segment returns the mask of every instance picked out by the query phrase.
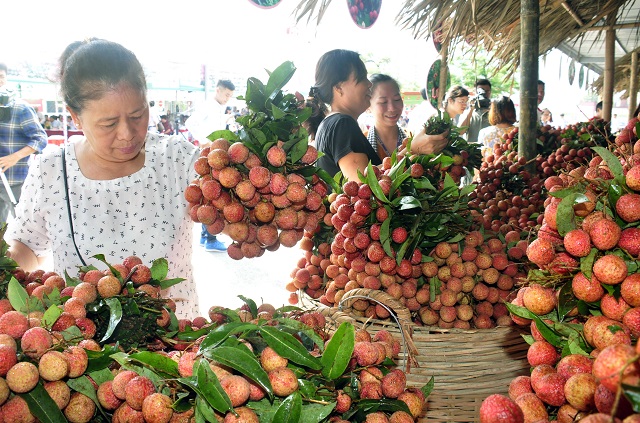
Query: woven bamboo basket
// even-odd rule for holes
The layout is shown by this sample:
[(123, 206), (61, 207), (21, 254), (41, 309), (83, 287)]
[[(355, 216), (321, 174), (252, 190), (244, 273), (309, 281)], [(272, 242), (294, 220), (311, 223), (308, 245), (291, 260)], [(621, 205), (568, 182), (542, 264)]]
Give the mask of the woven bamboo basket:
[[(359, 326), (366, 326), (370, 334), (385, 329), (404, 341), (398, 364), (407, 372), (407, 385), (411, 387), (421, 387), (433, 377), (435, 384), (420, 422), (464, 423), (479, 422), (479, 409), (483, 399), (492, 394), (507, 394), (509, 384), (514, 377), (529, 374), (529, 365), (526, 358), (528, 345), (521, 336), (523, 332), (513, 327), (503, 327), (467, 330), (417, 326), (411, 322), (410, 312), (398, 301), (384, 292), (367, 289), (355, 289), (346, 293), (342, 299), (340, 307), (332, 308), (321, 306), (316, 309), (337, 323), (348, 321)], [(365, 299), (386, 306), (394, 312), (390, 321), (386, 321), (356, 317), (349, 307), (358, 299)]]

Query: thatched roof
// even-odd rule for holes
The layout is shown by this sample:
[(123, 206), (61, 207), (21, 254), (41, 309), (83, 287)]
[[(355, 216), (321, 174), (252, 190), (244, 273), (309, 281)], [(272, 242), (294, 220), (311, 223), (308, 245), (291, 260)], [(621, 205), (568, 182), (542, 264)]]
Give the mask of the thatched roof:
[[(418, 39), (428, 39), (435, 29), (439, 29), (443, 37), (449, 41), (450, 52), (458, 45), (481, 45), (493, 55), (495, 67), (514, 71), (518, 66), (521, 29), (520, 22), (520, 0), (404, 0), (404, 5), (396, 19), (399, 26), (408, 30)], [(630, 36), (619, 37), (618, 44), (622, 45), (624, 40), (626, 45), (622, 47), (622, 54), (637, 47), (640, 38), (638, 33), (639, 19), (635, 3), (640, 0), (540, 0), (540, 14), (539, 53), (543, 55), (553, 49), (562, 46), (561, 50), (601, 75), (603, 59), (599, 56), (596, 62), (592, 61), (593, 46), (600, 47), (604, 44), (604, 18), (618, 10), (618, 25), (633, 32)], [(332, 0), (300, 0), (295, 12), (298, 20), (315, 17), (319, 23)]]
[[(614, 92), (618, 92), (623, 93), (622, 97), (626, 99), (629, 95), (628, 88), (629, 90), (631, 67), (631, 57), (633, 52), (630, 52), (615, 62), (615, 71)], [(603, 88), (603, 77), (602, 75), (592, 83), (592, 88), (599, 92), (601, 92)], [(640, 51), (639, 47), (636, 51)]]

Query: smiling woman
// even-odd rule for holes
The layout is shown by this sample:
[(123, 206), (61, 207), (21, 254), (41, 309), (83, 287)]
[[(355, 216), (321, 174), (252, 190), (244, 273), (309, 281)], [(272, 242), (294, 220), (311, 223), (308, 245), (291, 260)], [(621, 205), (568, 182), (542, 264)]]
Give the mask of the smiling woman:
[(167, 258), (173, 277), (185, 277), (185, 281), (168, 289), (164, 294), (177, 303), (176, 315), (181, 318), (193, 318), (199, 313), (197, 296), (191, 268), (192, 238), (192, 225), (183, 191), (195, 176), (194, 164), (199, 155), (199, 149), (180, 137), (163, 137), (147, 132), (149, 116), (145, 77), (141, 64), (133, 53), (117, 43), (96, 39), (84, 41), (72, 43), (64, 52), (60, 61), (60, 89), (75, 124), (84, 131), (84, 136), (74, 137), (65, 149), (54, 149), (38, 156), (29, 170), (22, 198), (17, 207), (15, 222), (9, 226), (6, 237), (11, 246), (9, 253), (24, 270), (35, 270), (52, 252), (54, 270), (60, 274), (79, 265), (101, 265), (93, 256), (103, 254), (109, 263), (123, 262), (127, 256), (137, 256), (146, 264), (159, 257)]

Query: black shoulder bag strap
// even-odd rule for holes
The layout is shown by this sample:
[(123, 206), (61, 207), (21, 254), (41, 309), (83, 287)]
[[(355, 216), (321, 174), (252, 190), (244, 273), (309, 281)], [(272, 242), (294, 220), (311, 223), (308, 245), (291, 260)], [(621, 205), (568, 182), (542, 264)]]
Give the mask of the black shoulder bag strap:
[(82, 264), (86, 267), (86, 263), (79, 251), (75, 238), (74, 231), (73, 221), (72, 216), (70, 205), (70, 195), (68, 185), (66, 165), (66, 149), (62, 148), (63, 179), (64, 181), (66, 205), (68, 215), (68, 219), (70, 227), (72, 241), (75, 248), (77, 254)]

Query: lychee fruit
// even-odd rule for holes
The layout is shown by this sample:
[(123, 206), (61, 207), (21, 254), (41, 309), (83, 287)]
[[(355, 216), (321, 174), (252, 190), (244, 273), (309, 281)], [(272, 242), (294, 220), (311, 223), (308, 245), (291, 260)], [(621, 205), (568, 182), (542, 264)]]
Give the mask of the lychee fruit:
[(484, 399), (480, 407), (479, 413), (480, 419), (480, 423), (524, 423), (524, 414), (518, 405), (511, 399), (503, 395), (497, 394), (493, 394)]
[(233, 407), (237, 407), (246, 403), (249, 399), (251, 391), (249, 382), (241, 376), (235, 375), (230, 375), (223, 378), (220, 382), (223, 389), (229, 397)]
[(576, 257), (586, 257), (590, 253), (591, 249), (591, 241), (588, 233), (581, 229), (575, 229), (570, 231), (565, 235), (564, 240), (564, 246), (566, 251), (570, 254)]
[(69, 422), (78, 423), (87, 423), (91, 421), (96, 411), (96, 406), (92, 399), (79, 392), (74, 392), (71, 396), (69, 402), (65, 408), (64, 413)]
[(640, 194), (632, 193), (624, 194), (617, 200), (615, 207), (618, 216), (626, 222), (635, 222), (640, 220)]
[(602, 218), (593, 223), (589, 231), (589, 235), (594, 246), (600, 250), (608, 250), (614, 248), (618, 243), (621, 233), (621, 229), (614, 220), (606, 218)]
[(20, 339), (23, 335), (29, 328), (28, 321), (27, 317), (23, 314), (17, 311), (13, 310), (6, 312), (0, 316), (0, 334), (6, 334), (10, 335), (13, 339)]
[(58, 351), (52, 350), (43, 354), (39, 361), (38, 368), (41, 377), (47, 381), (54, 381), (62, 379), (68, 375), (69, 368), (68, 363), (63, 353)]
[(38, 368), (33, 364), (29, 362), (19, 362), (10, 368), (6, 375), (5, 379), (12, 392), (19, 393), (25, 393), (33, 389), (39, 381), (39, 377)]
[(269, 164), (275, 167), (279, 167), (283, 166), (286, 162), (286, 153), (283, 148), (276, 145), (271, 147), (267, 152), (266, 157)]
[(555, 257), (555, 251), (553, 245), (550, 241), (540, 238), (536, 238), (528, 247), (526, 253), (529, 260), (540, 267), (542, 267), (550, 263)]
[(173, 414), (172, 404), (173, 402), (170, 397), (160, 393), (154, 393), (144, 398), (142, 405), (142, 413), (146, 422), (161, 423), (167, 423), (170, 421)]
[(57, 381), (49, 382), (44, 383), (44, 388), (57, 405), (60, 410), (64, 409), (68, 404), (70, 399), (71, 393), (70, 389), (66, 382), (61, 380)]
[(38, 360), (47, 350), (51, 348), (53, 344), (53, 340), (49, 332), (45, 329), (41, 327), (34, 327), (27, 330), (23, 335), (21, 339), (21, 350), (30, 357)]
[(285, 397), (297, 390), (299, 385), (296, 375), (292, 370), (286, 367), (281, 367), (268, 372), (268, 375), (274, 394), (278, 396)]
[(619, 284), (627, 277), (628, 269), (624, 260), (616, 255), (608, 254), (598, 259), (593, 266), (593, 274), (603, 283), (611, 285)]

